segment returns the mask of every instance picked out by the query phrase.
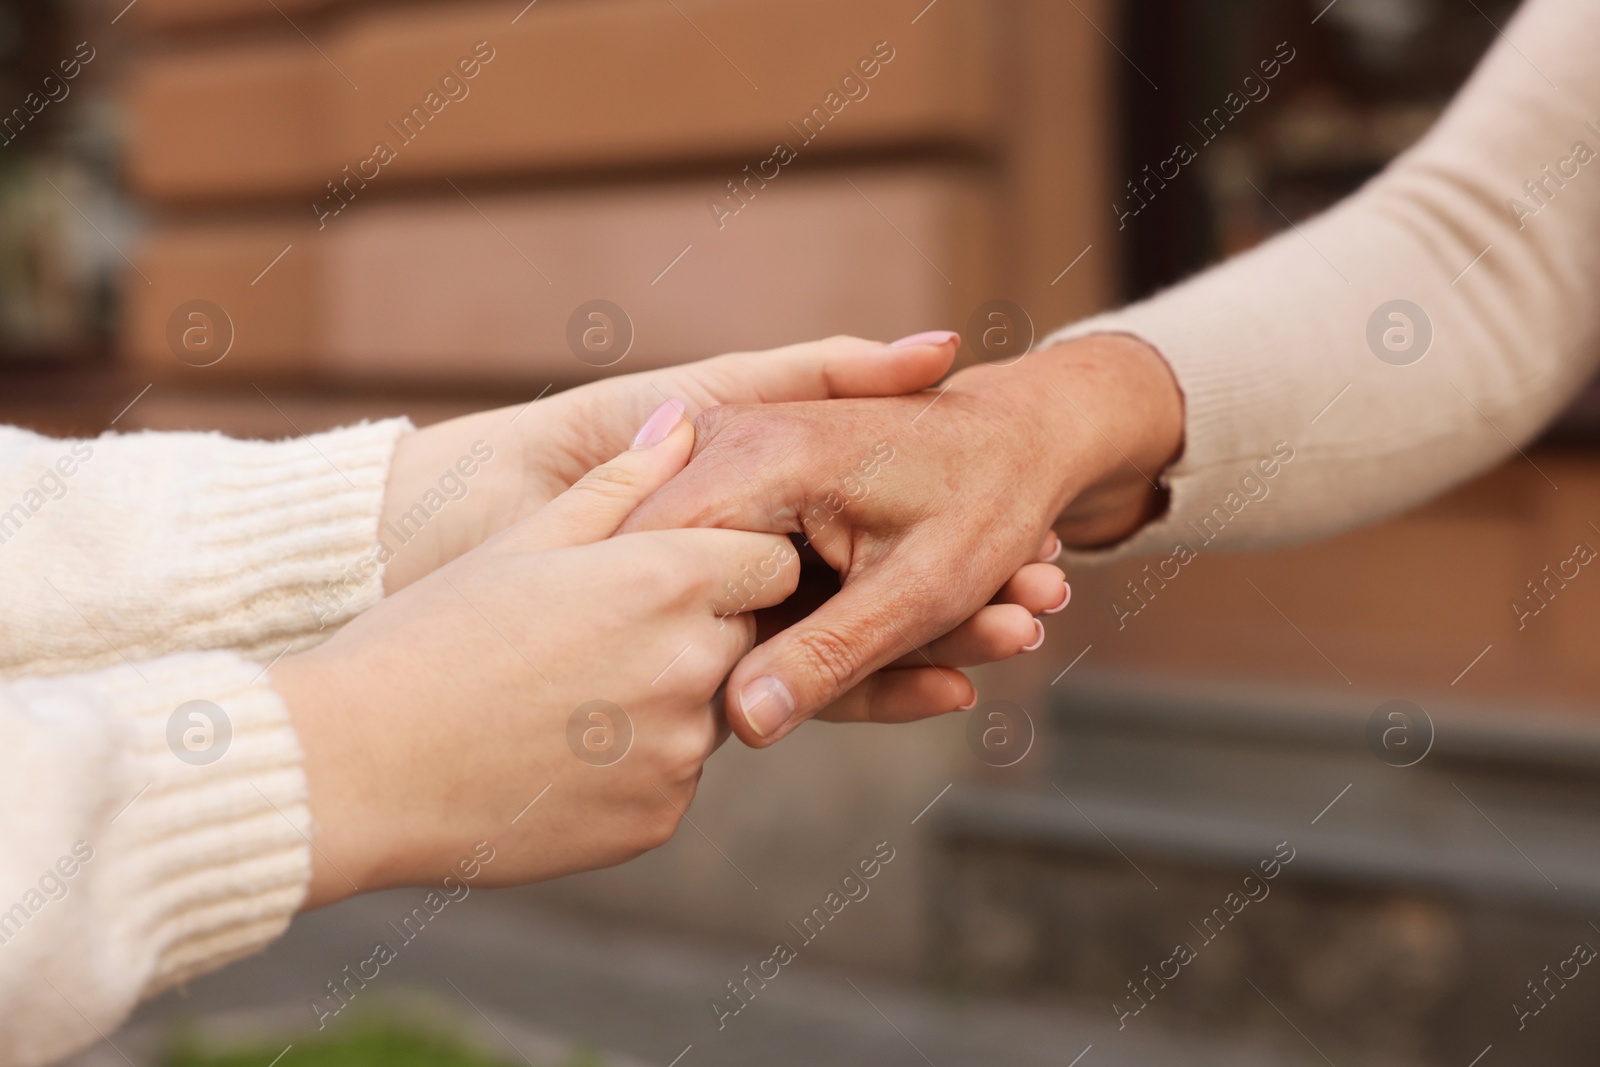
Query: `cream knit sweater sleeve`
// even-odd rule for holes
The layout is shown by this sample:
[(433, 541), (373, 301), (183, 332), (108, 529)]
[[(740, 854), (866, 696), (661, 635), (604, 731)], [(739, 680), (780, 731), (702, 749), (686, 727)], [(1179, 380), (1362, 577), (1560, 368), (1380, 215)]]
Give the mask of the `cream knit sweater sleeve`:
[(52, 674), (134, 662), (176, 651), (223, 648), (268, 661), (290, 646), (305, 648), (380, 599), (382, 583), (374, 550), (379, 510), (396, 440), (411, 424), (390, 420), (272, 443), (231, 440), (214, 433), (147, 433), (63, 442), (13, 428), (0, 428), (0, 587), (6, 590), (6, 620), (0, 624), (0, 674)]
[(310, 812), (298, 745), (284, 706), (269, 686), (264, 664), (286, 648), (308, 646), (381, 596), (381, 569), (372, 563), (383, 493), (395, 442), (410, 424), (396, 420), (278, 443), (241, 442), (200, 434), (150, 434), (57, 442), (12, 429), (0, 429), (0, 571), (7, 609), (0, 623), (0, 718), (0, 1064), (45, 1064), (112, 1032), (142, 998), (259, 948), (282, 932), (303, 896), (309, 873)]
[(1322, 536), (1396, 513), (1484, 470), (1533, 437), (1574, 395), (1600, 359), (1600, 9), (1594, 0), (1528, 0), (1435, 128), (1363, 189), (1321, 216), (1288, 230), (1252, 251), (1138, 305), (1073, 325), (1049, 341), (1105, 331), (1135, 334), (1163, 354), (1176, 375), (1186, 403), (1186, 450), (1169, 473), (1170, 511), (1113, 552), (1172, 552), (1178, 544), (1242, 550)]

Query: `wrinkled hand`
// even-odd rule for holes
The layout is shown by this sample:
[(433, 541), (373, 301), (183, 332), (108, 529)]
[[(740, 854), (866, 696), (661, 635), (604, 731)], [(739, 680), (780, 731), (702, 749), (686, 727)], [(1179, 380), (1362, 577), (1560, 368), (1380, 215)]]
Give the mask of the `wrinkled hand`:
[[(759, 645), (734, 669), (727, 686), (729, 721), (746, 744), (769, 745), (883, 667), (987, 661), (1039, 644), (1043, 631), (1028, 615), (1065, 605), (1064, 585), (1045, 598), (1046, 575), (1027, 565), (1064, 509), (1078, 498), (1097, 502), (1092, 515), (1067, 514), (1071, 526), (1097, 540), (1116, 540), (1148, 518), (1155, 492), (1140, 463), (1158, 472), (1175, 454), (1179, 442), (1134, 433), (1133, 402), (1173, 408), (1181, 432), (1181, 402), (1161, 357), (1124, 339), (1096, 339), (1038, 354), (1013, 367), (976, 366), (955, 376), (944, 390), (906, 396), (712, 408), (698, 415), (695, 455), (688, 468), (643, 504), (622, 528), (636, 530), (702, 525), (800, 534), (838, 574), (843, 587), (813, 614)], [(924, 668), (921, 683), (896, 695), (896, 714), (910, 719), (970, 706), (975, 698), (968, 682), (944, 671), (931, 686)], [(999, 625), (957, 627), (986, 615), (1005, 614)], [(987, 606), (998, 592), (1017, 603)]]

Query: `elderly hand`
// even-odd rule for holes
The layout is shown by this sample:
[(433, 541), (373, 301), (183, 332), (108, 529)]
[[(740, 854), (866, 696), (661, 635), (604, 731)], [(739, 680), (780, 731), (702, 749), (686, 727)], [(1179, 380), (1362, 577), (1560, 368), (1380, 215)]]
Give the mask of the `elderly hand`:
[[(1181, 400), (1170, 372), (1157, 353), (1129, 338), (1100, 335), (1032, 355), (1012, 367), (980, 366), (958, 373), (944, 390), (907, 396), (713, 408), (700, 413), (694, 461), (629, 517), (624, 531), (699, 525), (802, 534), (839, 575), (843, 588), (813, 614), (756, 647), (735, 669), (728, 682), (729, 721), (746, 744), (769, 745), (881, 668), (924, 662), (974, 662), (1037, 646), (1043, 632), (1014, 605), (985, 606), (1002, 590), (1035, 613), (1049, 606), (1045, 576), (1027, 566), (1058, 517), (1078, 544), (1115, 541), (1148, 519), (1160, 502), (1151, 479), (1177, 454), (1181, 438)], [(960, 709), (975, 699), (967, 686), (946, 679), (944, 686), (922, 686), (897, 709), (907, 718)], [(996, 626), (954, 629), (963, 621), (1003, 612), (1007, 618)]]

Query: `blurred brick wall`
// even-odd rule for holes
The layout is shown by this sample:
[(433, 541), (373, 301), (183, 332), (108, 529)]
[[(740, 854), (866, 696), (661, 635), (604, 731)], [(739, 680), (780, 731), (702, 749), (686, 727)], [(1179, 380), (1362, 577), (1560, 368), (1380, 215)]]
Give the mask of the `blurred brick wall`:
[[(1115, 268), (1107, 227), (1112, 55), (1081, 15), (1043, 0), (679, 0), (540, 0), (536, 3), (283, 3), (280, 10), (236, 0), (144, 0), (129, 12), (147, 38), (126, 85), (129, 187), (156, 222), (135, 256), (122, 332), (124, 356), (147, 373), (209, 382), (277, 374), (364, 383), (500, 384), (527, 389), (842, 331), (888, 339), (917, 329), (964, 328), (978, 306), (1001, 297), (1022, 305), (1041, 331), (1109, 303)], [(598, 298), (621, 307), (633, 342), (621, 362), (574, 355), (567, 333), (576, 308)], [(202, 350), (212, 328), (232, 348), (202, 379), (173, 350), (188, 326)], [(197, 319), (177, 310), (199, 299), (210, 303)], [(1095, 251), (1064, 276), (1060, 272), (1091, 244)]]

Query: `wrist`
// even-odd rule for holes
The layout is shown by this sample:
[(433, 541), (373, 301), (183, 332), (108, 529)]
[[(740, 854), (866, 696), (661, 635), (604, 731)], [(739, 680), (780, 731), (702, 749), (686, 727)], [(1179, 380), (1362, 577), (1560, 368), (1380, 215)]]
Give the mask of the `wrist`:
[(301, 910), (327, 906), (357, 893), (388, 887), (381, 875), (385, 868), (383, 822), (368, 811), (372, 763), (368, 748), (362, 744), (359, 707), (341, 684), (350, 672), (342, 670), (318, 649), (285, 658), (271, 668), (271, 683), (290, 715), (300, 746), (312, 817), (312, 875)]
[(1033, 422), (1029, 429), (1041, 456), (1039, 467), (1058, 533), (1069, 548), (1089, 548), (1121, 542), (1164, 512), (1167, 498), (1159, 477), (1181, 452), (1183, 441), (1183, 398), (1168, 364), (1152, 347), (1127, 334), (1097, 334), (1049, 346), (1009, 366), (976, 366), (956, 376), (964, 387), (975, 386), (1001, 394), (1004, 416)]
[(383, 581), (385, 595), (391, 595), (476, 546), (512, 520), (522, 463), (520, 446), (503, 411), (489, 411), (454, 419), (409, 433), (397, 442), (379, 518), (378, 539), (387, 550)]

